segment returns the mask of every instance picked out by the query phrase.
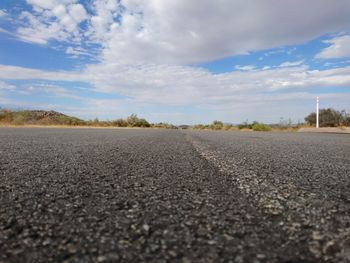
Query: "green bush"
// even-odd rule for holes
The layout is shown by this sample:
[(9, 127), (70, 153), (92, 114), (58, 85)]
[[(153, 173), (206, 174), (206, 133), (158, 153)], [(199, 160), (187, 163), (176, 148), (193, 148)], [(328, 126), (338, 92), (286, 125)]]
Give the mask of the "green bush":
[(248, 129), (256, 131), (270, 131), (272, 130), (271, 127), (265, 124), (257, 122), (258, 121), (251, 122), (253, 123), (248, 123), (246, 120), (244, 123), (237, 125), (238, 129)]
[(142, 118), (143, 119), (139, 119), (136, 125), (136, 127), (149, 127), (151, 126), (147, 120)]
[(240, 129), (253, 129), (253, 126), (259, 123), (256, 121), (251, 122), (253, 123), (248, 123), (248, 121), (243, 122), (245, 123), (240, 124), (237, 126), (239, 130)]
[(253, 130), (256, 131), (271, 131), (271, 127), (265, 124), (261, 123), (255, 123), (252, 127)]
[(212, 122), (211, 128), (214, 130), (221, 130), (224, 126), (223, 122), (216, 120)]

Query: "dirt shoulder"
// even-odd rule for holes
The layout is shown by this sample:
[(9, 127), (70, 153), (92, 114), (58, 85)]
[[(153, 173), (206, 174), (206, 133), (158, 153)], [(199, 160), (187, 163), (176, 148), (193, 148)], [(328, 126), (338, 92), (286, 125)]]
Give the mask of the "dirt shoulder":
[(327, 133), (346, 133), (350, 134), (350, 127), (324, 127), (322, 128), (301, 128), (297, 131), (300, 132), (310, 132)]

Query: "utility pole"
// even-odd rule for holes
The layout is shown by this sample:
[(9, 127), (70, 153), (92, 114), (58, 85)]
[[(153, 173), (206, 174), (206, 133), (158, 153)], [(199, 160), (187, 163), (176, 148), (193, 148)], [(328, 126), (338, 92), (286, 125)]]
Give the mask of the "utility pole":
[(319, 97), (317, 97), (316, 113), (316, 128), (319, 128)]

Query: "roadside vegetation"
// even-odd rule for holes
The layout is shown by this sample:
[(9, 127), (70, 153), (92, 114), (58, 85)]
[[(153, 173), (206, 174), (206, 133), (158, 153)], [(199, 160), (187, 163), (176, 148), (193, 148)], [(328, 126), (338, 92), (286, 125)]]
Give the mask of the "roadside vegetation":
[(270, 126), (266, 124), (257, 122), (255, 121), (251, 123), (245, 122), (241, 124), (237, 125), (229, 124), (225, 124), (221, 121), (215, 120), (212, 124), (208, 125), (199, 124), (193, 126), (193, 129), (198, 130), (218, 130), (233, 131), (242, 130), (263, 131), (270, 131), (272, 130)]
[(136, 113), (131, 115), (125, 119), (118, 119), (110, 121), (101, 121), (97, 118), (93, 120), (84, 120), (74, 117), (68, 116), (64, 114), (57, 112), (53, 111), (31, 110), (24, 110), (14, 111), (6, 109), (0, 109), (0, 125), (19, 126), (27, 125), (60, 126), (70, 126), (113, 127), (153, 127), (170, 128), (170, 125), (160, 124), (150, 124), (146, 119), (137, 117)]
[[(239, 130), (246, 131), (296, 131), (300, 128), (309, 127), (314, 127), (316, 123), (316, 114), (314, 111), (305, 117), (305, 123), (299, 122), (294, 125), (290, 119), (280, 118), (279, 123), (273, 124), (267, 124), (255, 121), (251, 122), (246, 121), (237, 125), (230, 124), (217, 120), (214, 121), (210, 124), (198, 124), (193, 126), (183, 125), (177, 126), (167, 123), (151, 123), (143, 118), (139, 118), (136, 114), (132, 114), (125, 119), (121, 118), (108, 121), (104, 120), (102, 121), (97, 118), (92, 120), (84, 120), (53, 111), (35, 110), (12, 110), (0, 108), (0, 125), (5, 126), (23, 126), (27, 125), (31, 126), (52, 126), (107, 127), (131, 127), (152, 128), (175, 129), (213, 130), (216, 131), (222, 130), (227, 131), (235, 131)], [(344, 110), (338, 111), (331, 108), (321, 109), (319, 117), (320, 127), (335, 127), (350, 126), (350, 114)]]
[[(312, 112), (307, 116), (305, 118), (305, 122), (292, 123), (291, 119), (285, 119), (281, 116), (279, 123), (271, 124), (266, 124), (259, 122), (255, 121), (251, 122), (246, 121), (242, 123), (236, 125), (230, 124), (226, 124), (221, 121), (216, 120), (211, 124), (198, 124), (191, 127), (196, 130), (226, 130), (257, 131), (296, 131), (300, 129), (300, 128), (315, 127), (316, 123), (316, 113)], [(320, 127), (350, 127), (350, 114), (344, 110), (340, 111), (335, 110), (331, 108), (321, 109), (319, 113), (319, 119)]]
[(154, 128), (158, 128), (173, 129), (177, 129), (178, 127), (174, 125), (168, 123), (164, 123), (160, 122), (162, 123), (157, 123), (151, 124), (151, 127)]
[(246, 129), (256, 131), (270, 131), (272, 130), (270, 126), (266, 124), (255, 121), (251, 123), (248, 123), (247, 121), (237, 126), (239, 130)]
[(193, 126), (192, 129), (199, 130), (236, 130), (238, 129), (231, 124), (224, 124), (223, 122), (216, 120), (211, 124), (198, 124)]
[[(335, 110), (331, 108), (327, 108), (325, 109), (321, 109), (319, 112), (319, 123), (320, 127), (333, 127), (350, 126), (350, 113), (346, 112), (345, 110), (339, 111)], [(313, 112), (307, 116), (305, 117), (305, 121), (311, 126), (315, 126), (316, 122), (316, 114), (317, 113)]]

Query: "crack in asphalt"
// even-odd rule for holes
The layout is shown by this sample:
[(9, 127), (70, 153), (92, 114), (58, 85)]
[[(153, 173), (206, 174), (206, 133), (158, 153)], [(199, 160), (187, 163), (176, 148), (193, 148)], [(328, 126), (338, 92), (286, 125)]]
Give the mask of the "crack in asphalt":
[[(350, 250), (348, 249), (350, 232), (349, 224), (350, 220), (349, 211), (349, 192), (346, 187), (349, 183), (349, 162), (343, 163), (344, 158), (333, 157), (330, 149), (321, 148), (322, 152), (318, 161), (315, 155), (303, 162), (306, 164), (296, 164), (288, 166), (293, 176), (306, 172), (321, 175), (321, 179), (315, 177), (311, 179), (305, 178), (304, 182), (296, 181), (291, 177), (281, 173), (281, 168), (275, 170), (271, 168), (277, 160), (272, 163), (264, 157), (270, 153), (268, 147), (272, 143), (271, 138), (264, 136), (241, 136), (247, 139), (256, 139), (262, 141), (260, 148), (255, 144), (253, 148), (249, 144), (252, 140), (245, 142), (229, 133), (220, 133), (216, 135), (197, 132), (188, 132), (186, 136), (200, 154), (215, 166), (222, 172), (232, 177), (238, 187), (250, 200), (254, 200), (255, 205), (263, 214), (270, 214), (278, 218), (280, 229), (293, 240), (303, 240), (304, 247), (308, 247), (309, 252), (319, 261), (323, 260), (327, 262), (350, 262)], [(321, 180), (333, 175), (338, 176), (332, 185), (336, 192), (331, 194), (317, 189), (323, 187)], [(299, 150), (313, 153), (307, 148), (316, 146), (312, 144), (287, 148), (287, 151)], [(255, 153), (254, 158), (247, 159), (246, 157), (252, 154), (252, 149), (258, 152), (262, 147), (265, 153), (260, 156)], [(276, 138), (282, 137), (279, 143), (283, 143), (283, 136), (277, 133)], [(337, 166), (327, 159), (338, 160)], [(218, 141), (219, 136), (226, 137), (223, 142)], [(284, 152), (280, 146), (277, 153)], [(348, 151), (345, 146), (340, 152)], [(269, 167), (268, 171), (263, 171), (265, 166)], [(341, 184), (341, 180), (345, 181), (345, 187)], [(332, 249), (339, 253), (329, 253)], [(291, 158), (291, 153), (287, 153), (287, 157)], [(235, 153), (227, 156), (227, 152)], [(349, 144), (346, 138), (343, 142)], [(232, 145), (226, 145), (231, 141)], [(322, 204), (321, 200), (327, 201)], [(329, 173), (324, 174), (325, 170)], [(265, 140), (269, 140), (266, 144)]]

